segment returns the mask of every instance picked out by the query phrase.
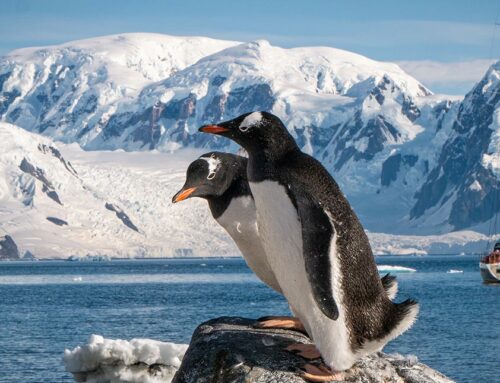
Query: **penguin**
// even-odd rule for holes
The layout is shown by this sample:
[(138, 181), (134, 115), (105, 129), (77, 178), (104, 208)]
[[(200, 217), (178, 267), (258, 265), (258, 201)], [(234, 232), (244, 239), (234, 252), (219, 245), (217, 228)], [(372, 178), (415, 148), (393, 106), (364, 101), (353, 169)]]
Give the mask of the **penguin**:
[[(186, 180), (183, 186), (172, 198), (172, 202), (176, 203), (192, 197), (199, 197), (207, 200), (213, 218), (222, 226), (235, 242), (250, 269), (268, 286), (282, 295), (281, 289), (270, 266), (258, 232), (255, 203), (248, 183), (246, 170), (247, 164), (247, 158), (238, 155), (213, 151), (203, 154), (189, 165), (186, 174)], [(278, 327), (305, 332), (303, 325), (295, 317), (275, 316), (267, 316), (259, 319), (255, 327), (261, 328)], [(381, 280), (390, 300), (394, 299), (398, 289), (396, 277), (386, 274)]]
[(267, 285), (277, 292), (282, 293), (279, 285), (268, 263), (258, 232), (255, 203), (251, 194), (246, 175), (247, 159), (237, 155), (219, 152), (209, 152), (201, 156), (189, 165), (186, 174), (186, 180), (184, 186), (172, 198), (173, 204), (191, 197), (200, 197), (207, 200), (213, 218), (222, 226), (235, 242), (250, 269)]
[(395, 304), (389, 298), (379, 277), (369, 241), (359, 220), (334, 179), (318, 160), (302, 152), (291, 135), (278, 117), (268, 112), (252, 112), (222, 123), (202, 126), (199, 131), (227, 137), (242, 146), (248, 152), (247, 175), (251, 192), (255, 201), (259, 234), (270, 265), (282, 292), (312, 339), (326, 366), (305, 365), (303, 376), (312, 381), (325, 381), (343, 379), (342, 371), (349, 369), (359, 358), (381, 350), (386, 344), (410, 328), (416, 320), (419, 309), (417, 302), (411, 299)]

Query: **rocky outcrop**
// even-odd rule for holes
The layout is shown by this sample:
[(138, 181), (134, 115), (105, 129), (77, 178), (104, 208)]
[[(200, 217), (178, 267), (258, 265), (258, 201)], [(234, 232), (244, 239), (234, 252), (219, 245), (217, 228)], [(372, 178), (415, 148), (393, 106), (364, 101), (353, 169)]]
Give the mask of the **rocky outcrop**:
[[(302, 383), (306, 381), (300, 376), (300, 368), (306, 361), (300, 357), (283, 349), (293, 343), (312, 343), (308, 337), (297, 332), (285, 330), (266, 330), (253, 328), (254, 320), (239, 318), (222, 317), (201, 324), (196, 330), (181, 365), (172, 382), (177, 383), (206, 383), (210, 382), (225, 383), (233, 382), (286, 383)], [(380, 353), (362, 359), (346, 372), (345, 382), (382, 383), (447, 383), (452, 381), (438, 372), (418, 362), (416, 357), (407, 357)]]
[(105, 208), (110, 211), (115, 212), (117, 218), (121, 220), (124, 225), (133, 230), (139, 233), (139, 229), (134, 225), (129, 217), (122, 209), (115, 205), (110, 203), (105, 203)]
[(53, 223), (59, 226), (67, 226), (68, 224), (68, 222), (62, 219), (56, 217), (48, 216), (50, 217), (46, 217), (46, 218), (48, 221)]
[(19, 251), (17, 246), (15, 242), (11, 236), (9, 235), (4, 235), (6, 236), (0, 237), (0, 260), (3, 259), (19, 259), (20, 257)]
[(19, 167), (23, 172), (32, 176), (42, 183), (42, 191), (52, 200), (60, 205), (63, 205), (52, 183), (48, 179), (43, 169), (37, 167), (32, 164), (24, 157)]

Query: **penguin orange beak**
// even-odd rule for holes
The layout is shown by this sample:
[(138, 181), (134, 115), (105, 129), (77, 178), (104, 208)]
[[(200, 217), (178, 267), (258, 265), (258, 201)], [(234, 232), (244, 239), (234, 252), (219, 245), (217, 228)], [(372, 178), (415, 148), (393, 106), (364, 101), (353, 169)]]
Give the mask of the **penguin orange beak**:
[(220, 126), (214, 125), (206, 125), (199, 128), (200, 133), (201, 132), (215, 134), (220, 134), (226, 132), (228, 132), (230, 129)]
[(189, 197), (197, 188), (195, 187), (190, 188), (185, 190), (182, 190), (173, 197), (172, 202), (175, 203), (182, 201)]

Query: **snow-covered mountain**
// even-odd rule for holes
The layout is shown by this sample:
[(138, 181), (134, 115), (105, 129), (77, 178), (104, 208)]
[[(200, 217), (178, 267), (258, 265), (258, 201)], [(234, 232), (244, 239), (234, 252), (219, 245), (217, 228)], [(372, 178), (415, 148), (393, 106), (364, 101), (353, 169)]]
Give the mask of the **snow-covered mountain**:
[(483, 80), (463, 99), (433, 94), (395, 64), (378, 62), (350, 52), (326, 47), (314, 47), (283, 49), (262, 41), (242, 43), (201, 38), (187, 38), (145, 34), (104, 37), (38, 49), (18, 50), (0, 59), (0, 119), (65, 142), (76, 142), (88, 150), (157, 150), (167, 152), (187, 147), (208, 148), (236, 151), (234, 144), (225, 139), (196, 133), (197, 128), (204, 123), (224, 120), (252, 110), (269, 110), (282, 118), (302, 148), (322, 161), (339, 182), (367, 228), (373, 232), (434, 234), (472, 227), (483, 232), (500, 204), (495, 207), (492, 201), (500, 187), (493, 160), (500, 154), (499, 131), (497, 120), (498, 64), (492, 67)]
[[(148, 256), (235, 256), (238, 252), (233, 242), (211, 217), (206, 202), (197, 198), (172, 206), (171, 198), (184, 182), (186, 168), (193, 159), (203, 153), (199, 150), (181, 150), (171, 154), (157, 152), (83, 151), (75, 144), (56, 144), (50, 139), (6, 123), (0, 123), (0, 234), (6, 236), (18, 248), (21, 255), (27, 252), (39, 258), (99, 255), (121, 257)], [(477, 251), (480, 242), (485, 240), (485, 236), (471, 232), (461, 232), (443, 236), (425, 237), (398, 236), (376, 233), (368, 233), (376, 253), (408, 253)]]
[(3, 119), (29, 130), (39, 132), (65, 142), (78, 142), (84, 146), (96, 136), (114, 114), (127, 112), (119, 106), (128, 101), (133, 102), (146, 85), (164, 79), (194, 63), (201, 58), (237, 43), (202, 37), (179, 37), (156, 34), (128, 34), (102, 37), (78, 41), (51, 47), (18, 49), (0, 59), (0, 86), (1, 92), (0, 115)]

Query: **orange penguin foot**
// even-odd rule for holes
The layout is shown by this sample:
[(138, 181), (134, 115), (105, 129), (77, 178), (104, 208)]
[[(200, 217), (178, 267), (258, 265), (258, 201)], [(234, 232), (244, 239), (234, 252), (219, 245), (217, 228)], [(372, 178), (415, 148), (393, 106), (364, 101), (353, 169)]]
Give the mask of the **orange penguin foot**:
[(294, 317), (278, 316), (269, 316), (258, 319), (258, 322), (254, 326), (255, 328), (266, 329), (285, 329), (297, 331), (307, 334), (307, 333), (302, 323), (299, 319)]
[(339, 381), (343, 381), (345, 375), (341, 372), (333, 371), (324, 364), (316, 365), (310, 364), (306, 364), (302, 369), (301, 376), (305, 379), (311, 382), (322, 382)]
[(285, 350), (292, 352), (306, 359), (311, 360), (321, 358), (321, 355), (317, 349), (314, 344), (308, 344), (296, 343), (290, 345), (285, 348)]

